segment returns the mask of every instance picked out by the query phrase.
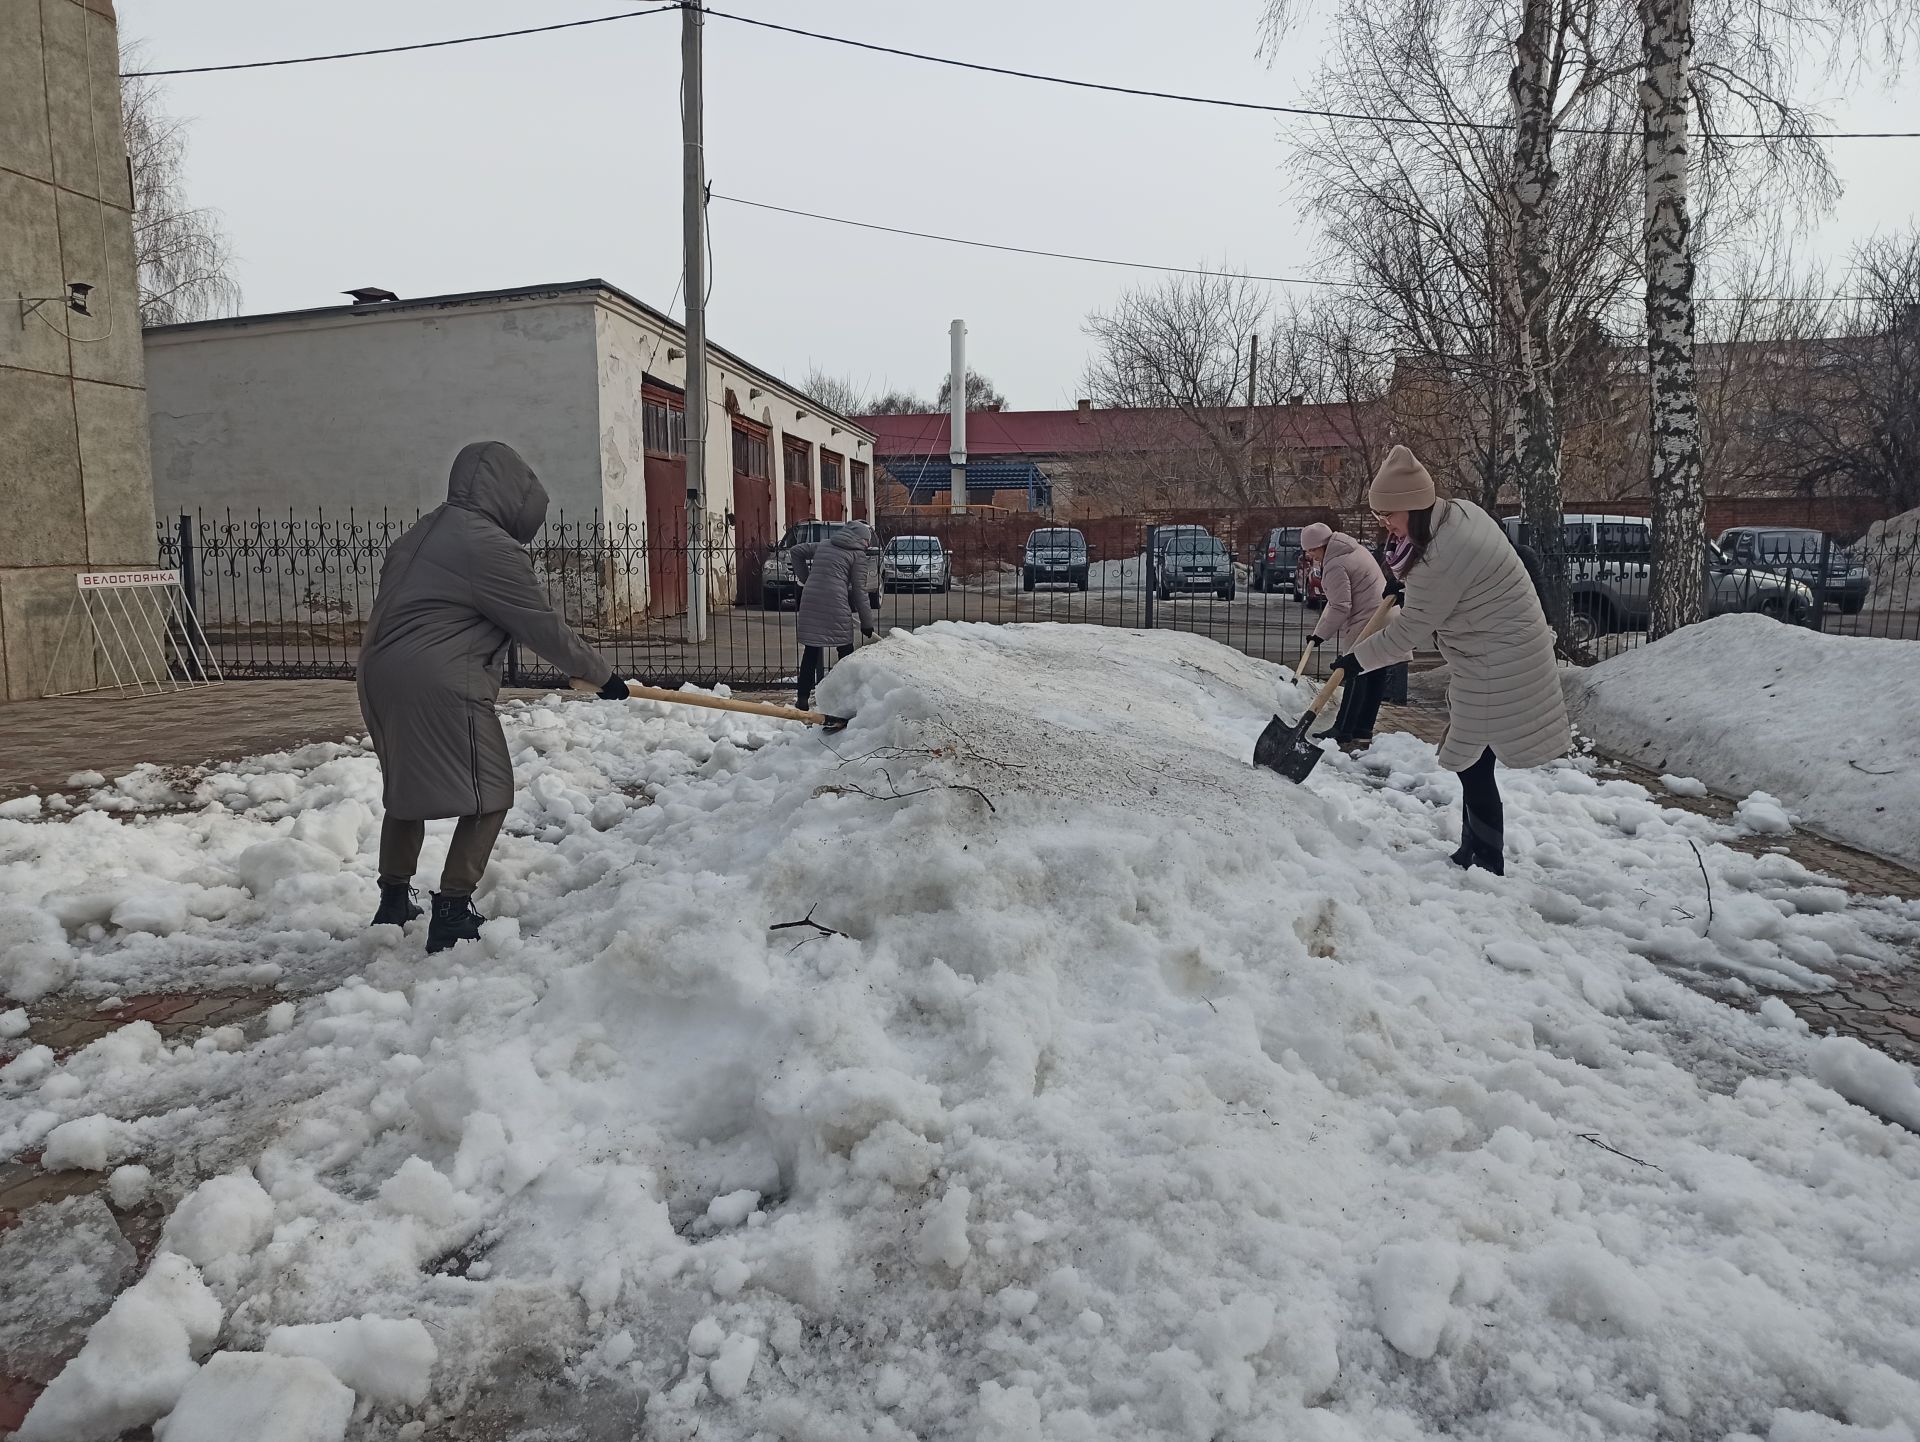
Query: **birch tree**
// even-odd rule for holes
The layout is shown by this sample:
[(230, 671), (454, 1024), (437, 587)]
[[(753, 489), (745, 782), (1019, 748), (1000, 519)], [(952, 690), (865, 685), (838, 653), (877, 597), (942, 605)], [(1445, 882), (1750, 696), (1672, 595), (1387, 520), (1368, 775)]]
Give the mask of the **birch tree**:
[(1872, 58), (1888, 63), (1892, 74), (1920, 42), (1920, 21), (1910, 0), (1637, 0), (1642, 64), (1639, 93), (1643, 138), (1649, 488), (1652, 505), (1653, 561), (1650, 634), (1654, 639), (1703, 618), (1704, 486), (1695, 338), (1696, 237), (1692, 185), (1702, 179), (1746, 186), (1776, 212), (1833, 195), (1835, 184), (1810, 113), (1793, 99), (1793, 83), (1801, 70)]
[[(1561, 397), (1575, 345), (1609, 316), (1630, 285), (1633, 158), (1618, 135), (1637, 50), (1615, 0), (1345, 0), (1335, 14), (1336, 51), (1319, 84), (1344, 116), (1310, 132), (1305, 141), (1311, 202), (1327, 229), (1329, 255), (1351, 269), (1445, 424), (1475, 429), (1450, 459), (1474, 472), (1476, 496), (1491, 507), (1512, 482), (1543, 555), (1549, 617), (1566, 634), (1567, 576), (1561, 529)], [(1301, 0), (1269, 0), (1269, 42), (1302, 11)]]
[[(155, 326), (237, 313), (242, 293), (233, 277), (234, 261), (231, 244), (217, 212), (189, 204), (185, 179), (186, 121), (167, 112), (157, 80), (131, 73), (123, 77), (121, 92), (123, 133), (129, 161), (133, 203), (132, 226), (142, 326)], [(143, 47), (136, 41), (121, 48), (122, 71), (139, 71), (144, 55)]]

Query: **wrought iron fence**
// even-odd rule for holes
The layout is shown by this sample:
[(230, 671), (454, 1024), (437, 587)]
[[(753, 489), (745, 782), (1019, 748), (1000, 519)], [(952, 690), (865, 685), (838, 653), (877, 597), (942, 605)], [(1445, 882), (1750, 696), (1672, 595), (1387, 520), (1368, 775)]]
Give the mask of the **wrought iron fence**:
[[(1158, 526), (1138, 517), (1102, 519), (1079, 528), (1051, 527), (1020, 516), (884, 517), (867, 578), (882, 629), (909, 629), (939, 622), (1054, 623), (1184, 630), (1291, 667), (1298, 662), (1320, 602), (1313, 567), (1300, 561), (1297, 528), (1250, 514)], [(787, 546), (649, 532), (642, 521), (555, 517), (528, 549), (537, 574), (560, 613), (624, 673), (655, 684), (771, 686), (789, 682), (798, 670), (797, 587)], [(226, 674), (237, 677), (351, 677), (387, 550), (418, 518), (416, 514), (328, 515), (186, 515), (160, 527), (160, 560), (181, 567), (192, 603)], [(1808, 554), (1758, 551), (1743, 559), (1709, 548), (1705, 578), (1711, 612), (1756, 611), (1834, 632), (1920, 639), (1920, 537), (1841, 547), (1829, 539)], [(1650, 556), (1613, 536), (1590, 531), (1566, 552), (1576, 632), (1592, 654), (1605, 655), (1644, 641), (1652, 582)], [(708, 635), (698, 643), (687, 641), (684, 611), (692, 561), (710, 596)], [(546, 686), (564, 680), (540, 658), (509, 652), (508, 683)]]

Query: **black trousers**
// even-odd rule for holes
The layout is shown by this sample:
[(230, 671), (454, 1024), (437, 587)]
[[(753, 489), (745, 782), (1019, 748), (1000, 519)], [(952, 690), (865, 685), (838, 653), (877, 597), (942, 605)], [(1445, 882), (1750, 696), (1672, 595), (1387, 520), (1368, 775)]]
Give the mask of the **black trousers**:
[(1454, 859), (1463, 866), (1478, 865), (1497, 873), (1504, 872), (1504, 808), (1495, 778), (1495, 755), (1488, 747), (1473, 765), (1460, 773), (1464, 812), (1462, 844)]
[(1384, 669), (1362, 674), (1344, 686), (1335, 722), (1331, 734), (1339, 740), (1371, 738), (1386, 688), (1389, 673)]
[[(459, 817), (442, 873), (440, 895), (471, 896), (483, 875), (507, 812), (501, 811)], [(417, 820), (402, 820), (388, 816), (383, 819), (379, 852), (380, 883), (384, 886), (409, 884), (416, 869), (425, 836), (426, 822)]]
[[(825, 646), (810, 646), (803, 647), (797, 690), (797, 705), (800, 710), (808, 709), (814, 690), (825, 671)], [(835, 647), (838, 658), (844, 659), (852, 654), (855, 648), (851, 643)]]

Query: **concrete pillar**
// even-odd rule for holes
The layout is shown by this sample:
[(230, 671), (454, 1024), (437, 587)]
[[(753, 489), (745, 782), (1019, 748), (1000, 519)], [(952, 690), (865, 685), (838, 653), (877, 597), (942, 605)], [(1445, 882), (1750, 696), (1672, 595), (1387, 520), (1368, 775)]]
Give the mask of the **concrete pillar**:
[[(129, 177), (120, 121), (117, 34), (111, 0), (9, 0), (0, 6), (0, 517), (0, 696), (14, 700), (94, 684), (95, 659), (90, 648), (69, 643), (54, 675), (54, 650), (75, 591), (73, 575), (87, 567), (152, 565), (156, 552), (142, 347), (131, 229)], [(70, 282), (87, 282), (89, 316), (67, 310), (63, 299)], [(23, 307), (21, 298), (55, 297), (38, 308)]]

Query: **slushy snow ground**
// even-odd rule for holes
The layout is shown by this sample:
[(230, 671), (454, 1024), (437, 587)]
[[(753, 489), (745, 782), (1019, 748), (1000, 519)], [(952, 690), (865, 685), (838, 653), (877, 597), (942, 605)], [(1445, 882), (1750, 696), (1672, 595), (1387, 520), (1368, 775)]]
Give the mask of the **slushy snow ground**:
[[(1305, 699), (1275, 668), (1186, 633), (939, 624), (871, 646), (831, 673), (820, 703), (857, 719), (840, 735), (686, 709), (561, 699), (506, 708), (521, 790), (481, 909), (497, 916), (480, 941), (428, 959), (418, 935), (370, 934), (379, 773), (358, 745), (318, 746), (222, 768), (180, 796), (149, 771), (100, 789), (69, 819), (0, 821), (6, 987), (20, 997), (62, 982), (102, 997), (170, 985), (282, 984), (306, 994), (242, 1033), (174, 1046), (137, 1021), (64, 1060), (19, 1053), (0, 1087), (0, 1155), (43, 1145), (64, 1126), (75, 1156), (171, 1207), (160, 1253), (39, 1402), (22, 1438), (94, 1438), (164, 1416), (163, 1439), (461, 1436), (458, 1417), (532, 1413), (525, 1436), (566, 1436), (570, 1407), (644, 1419), (648, 1439), (1345, 1441), (1678, 1438), (1912, 1442), (1920, 1405), (1920, 1135), (1912, 1072), (1855, 1042), (1812, 1036), (1774, 996), (1749, 1013), (1700, 993), (1824, 987), (1823, 967), (1894, 968), (1920, 943), (1920, 905), (1856, 899), (1788, 859), (1729, 850), (1730, 829), (1573, 762), (1504, 777), (1513, 862), (1504, 880), (1452, 868), (1458, 786), (1413, 737), (1384, 737), (1363, 765), (1332, 754), (1302, 787), (1248, 765), (1260, 726)], [(66, 1297), (88, 1297), (86, 1249), (46, 1247), (6, 1277), (51, 1334)], [(101, 1243), (106, 1296), (127, 1263)]]
[(1785, 831), (1795, 815), (1823, 834), (1920, 867), (1920, 657), (1907, 641), (1823, 634), (1745, 613), (1710, 620), (1587, 669), (1563, 672), (1576, 725), (1607, 751), (1657, 771), (1679, 772), (1732, 796), (1766, 792), (1755, 830)]

